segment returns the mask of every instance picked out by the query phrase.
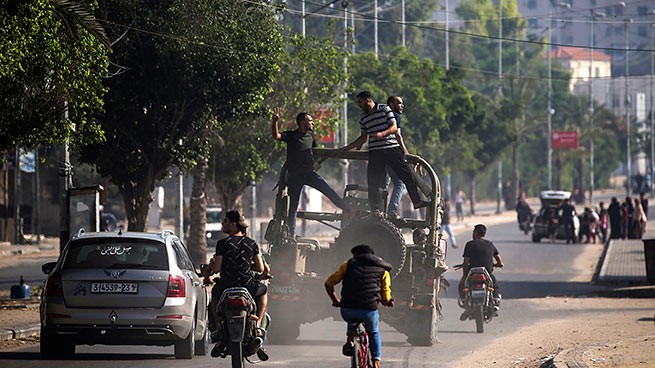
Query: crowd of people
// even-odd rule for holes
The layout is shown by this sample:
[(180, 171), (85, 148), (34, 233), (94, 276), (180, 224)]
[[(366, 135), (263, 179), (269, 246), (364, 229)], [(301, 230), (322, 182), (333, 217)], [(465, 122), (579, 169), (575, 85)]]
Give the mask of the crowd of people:
[(616, 197), (613, 197), (607, 210), (607, 214), (609, 219), (610, 231), (610, 238), (615, 239), (641, 239), (645, 231), (648, 211), (648, 200), (645, 196), (645, 192), (641, 192), (639, 197), (632, 198), (631, 196), (626, 197), (624, 202), (620, 203)]

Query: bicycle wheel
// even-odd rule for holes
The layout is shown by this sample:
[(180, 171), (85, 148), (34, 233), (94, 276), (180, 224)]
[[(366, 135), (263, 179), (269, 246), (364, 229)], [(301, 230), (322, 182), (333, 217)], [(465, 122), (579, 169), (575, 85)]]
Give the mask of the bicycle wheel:
[(359, 338), (355, 337), (354, 342), (353, 351), (351, 355), (351, 368), (364, 368), (359, 365), (359, 355), (361, 347), (359, 340)]

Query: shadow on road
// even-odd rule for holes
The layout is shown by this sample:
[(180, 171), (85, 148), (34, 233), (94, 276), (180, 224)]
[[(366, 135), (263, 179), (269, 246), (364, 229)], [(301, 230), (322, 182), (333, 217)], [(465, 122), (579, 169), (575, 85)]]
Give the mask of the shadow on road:
[[(131, 354), (119, 353), (113, 354), (77, 353), (69, 357), (56, 359), (57, 360), (50, 359), (47, 361), (55, 361), (59, 360), (64, 361), (97, 361), (116, 360), (137, 361), (169, 359), (175, 359), (174, 354)], [(36, 352), (17, 352), (0, 352), (0, 360), (41, 360), (40, 354)]]

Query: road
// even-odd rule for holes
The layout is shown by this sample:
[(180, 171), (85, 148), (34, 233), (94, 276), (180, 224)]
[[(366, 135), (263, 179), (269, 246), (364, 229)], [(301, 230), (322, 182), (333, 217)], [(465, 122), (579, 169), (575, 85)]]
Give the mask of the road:
[[(600, 247), (600, 245), (567, 245), (561, 242), (550, 244), (543, 241), (537, 244), (531, 242), (529, 237), (519, 232), (516, 223), (489, 226), (487, 238), (495, 242), (503, 257), (506, 267), (496, 272), (504, 296), (499, 317), (486, 326), (484, 334), (476, 334), (474, 321), (460, 322), (458, 318), (462, 310), (456, 304), (456, 285), (460, 275), (457, 271), (448, 271), (447, 277), (453, 286), (442, 300), (444, 315), (439, 327), (439, 343), (431, 348), (411, 346), (405, 342), (405, 337), (383, 323), (381, 329), (384, 343), (383, 350), (383, 367), (449, 367), (454, 362), (498, 338), (512, 333), (535, 322), (558, 317), (559, 311), (534, 310), (534, 302), (525, 299), (550, 296), (575, 295), (587, 293), (600, 288), (579, 280), (589, 279), (589, 275), (582, 275), (580, 270), (575, 267), (576, 259), (582, 255), (587, 247)], [(197, 357), (190, 361), (179, 362), (173, 359), (173, 348), (135, 347), (78, 346), (74, 359), (55, 362), (39, 360), (37, 349), (33, 347), (7, 353), (0, 353), (0, 359), (6, 367), (88, 367), (91, 363), (95, 367), (177, 367), (181, 363), (186, 367), (229, 366), (229, 361), (207, 357)], [(301, 326), (301, 335), (297, 344), (288, 346), (267, 346), (271, 360), (260, 365), (296, 368), (348, 366), (349, 362), (340, 352), (345, 332), (343, 322), (329, 319)], [(462, 249), (449, 249), (447, 263), (451, 266), (461, 262)], [(470, 235), (463, 234), (457, 239), (462, 246)]]

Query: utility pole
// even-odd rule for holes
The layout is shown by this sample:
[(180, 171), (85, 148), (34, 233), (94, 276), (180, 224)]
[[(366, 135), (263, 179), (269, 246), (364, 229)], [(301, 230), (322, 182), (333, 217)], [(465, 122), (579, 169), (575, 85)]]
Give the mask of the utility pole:
[(402, 30), (402, 46), (406, 48), (406, 27), (405, 8), (405, 0), (401, 0), (401, 8), (402, 16), (401, 14)]
[(552, 123), (552, 117), (553, 113), (552, 102), (552, 24), (553, 26), (552, 10), (553, 6), (551, 1), (549, 9), (549, 25), (548, 29), (549, 33), (548, 48), (547, 52), (548, 54), (548, 82), (547, 105), (547, 126), (548, 130), (547, 145), (547, 153), (548, 189), (552, 189)]
[(377, 60), (378, 58), (378, 0), (374, 0), (374, 53)]
[(626, 110), (625, 113), (627, 139), (626, 143), (627, 147), (626, 151), (627, 165), (627, 196), (631, 194), (632, 185), (631, 184), (632, 180), (631, 155), (630, 118), (631, 98), (629, 90), (629, 52), (628, 23), (632, 22), (632, 19), (626, 19), (624, 22), (625, 46), (625, 98), (624, 105)]
[(444, 0), (445, 4), (445, 29), (446, 27), (445, 36), (445, 47), (446, 63), (445, 61), (446, 67), (446, 71), (450, 70), (449, 69), (449, 15), (449, 3), (448, 5), (449, 0)]

